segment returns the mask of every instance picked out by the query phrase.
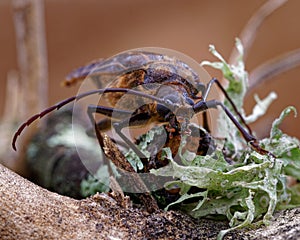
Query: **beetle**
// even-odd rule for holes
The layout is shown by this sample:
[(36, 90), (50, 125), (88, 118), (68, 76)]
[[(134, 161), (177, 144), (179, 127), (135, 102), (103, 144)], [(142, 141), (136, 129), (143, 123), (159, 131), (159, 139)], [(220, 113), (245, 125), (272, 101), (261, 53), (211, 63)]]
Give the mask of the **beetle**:
[[(219, 81), (215, 78), (211, 79), (207, 85), (201, 82), (196, 71), (185, 62), (176, 57), (163, 54), (158, 52), (145, 50), (131, 50), (119, 54), (107, 59), (100, 59), (77, 69), (70, 73), (66, 78), (64, 84), (70, 86), (85, 79), (87, 77), (91, 77), (97, 86), (97, 89), (91, 90), (66, 99), (52, 106), (33, 116), (19, 126), (12, 140), (12, 147), (16, 151), (16, 142), (18, 137), (26, 127), (39, 118), (41, 118), (53, 111), (62, 107), (67, 104), (84, 98), (91, 95), (101, 94), (109, 104), (109, 106), (99, 105), (89, 105), (87, 111), (88, 116), (92, 122), (98, 129), (103, 131), (113, 127), (119, 136), (123, 139), (125, 143), (137, 153), (146, 167), (147, 161), (143, 153), (129, 139), (122, 131), (125, 127), (138, 127), (152, 123), (165, 123), (169, 133), (176, 131), (187, 133), (190, 132), (189, 124), (192, 117), (196, 114), (205, 112), (209, 109), (220, 107), (232, 121), (246, 141), (253, 149), (262, 154), (270, 153), (260, 147), (257, 140), (253, 135), (251, 130), (243, 118)], [(214, 99), (208, 101), (208, 95), (211, 89), (212, 85), (216, 85), (221, 91), (232, 107), (234, 114), (221, 102)], [(96, 112), (107, 117), (97, 122), (95, 120), (94, 115)], [(112, 123), (112, 118), (116, 119), (116, 122)], [(121, 104), (118, 102), (125, 97)]]

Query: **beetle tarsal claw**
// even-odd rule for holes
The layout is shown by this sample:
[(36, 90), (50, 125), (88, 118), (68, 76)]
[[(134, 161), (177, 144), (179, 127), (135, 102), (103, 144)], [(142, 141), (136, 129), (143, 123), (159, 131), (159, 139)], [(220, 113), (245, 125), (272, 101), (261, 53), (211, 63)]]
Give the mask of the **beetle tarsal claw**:
[(268, 155), (274, 157), (276, 157), (273, 154), (266, 150), (260, 147), (260, 146), (257, 140), (255, 139), (253, 140), (252, 140), (249, 142), (253, 149), (259, 153), (263, 155)]

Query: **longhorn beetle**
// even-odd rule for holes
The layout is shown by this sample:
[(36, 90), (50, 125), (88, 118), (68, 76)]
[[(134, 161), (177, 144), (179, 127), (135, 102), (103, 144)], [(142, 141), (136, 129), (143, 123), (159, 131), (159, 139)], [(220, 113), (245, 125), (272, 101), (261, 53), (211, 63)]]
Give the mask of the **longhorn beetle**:
[[(147, 165), (146, 158), (142, 152), (123, 134), (122, 129), (126, 127), (141, 126), (152, 122), (167, 124), (170, 132), (174, 131), (189, 132), (189, 123), (191, 118), (196, 114), (212, 108), (221, 108), (231, 120), (238, 129), (245, 140), (251, 145), (253, 149), (262, 154), (270, 153), (260, 147), (257, 140), (253, 135), (251, 130), (218, 80), (214, 77), (206, 86), (201, 82), (197, 73), (186, 63), (175, 57), (170, 56), (155, 52), (142, 50), (133, 50), (121, 53), (105, 60), (98, 60), (75, 70), (68, 75), (65, 81), (65, 85), (72, 85), (84, 79), (89, 76), (94, 80), (98, 88), (94, 90), (88, 91), (66, 99), (54, 105), (31, 117), (19, 127), (14, 136), (12, 142), (13, 149), (16, 150), (16, 142), (18, 137), (26, 127), (39, 118), (41, 118), (53, 111), (62, 107), (70, 102), (77, 101), (88, 96), (96, 94), (102, 94), (110, 106), (94, 105), (88, 105), (87, 113), (93, 124), (96, 124), (98, 130), (106, 130), (112, 126), (125, 143), (137, 153), (144, 165)], [(208, 100), (207, 98), (213, 84), (217, 86), (231, 105), (236, 116), (221, 102), (217, 100)], [(94, 114), (99, 113), (107, 117), (95, 123)], [(126, 95), (127, 99), (118, 105), (118, 101)], [(111, 125), (111, 118), (118, 119)], [(138, 101), (133, 96), (139, 97)]]

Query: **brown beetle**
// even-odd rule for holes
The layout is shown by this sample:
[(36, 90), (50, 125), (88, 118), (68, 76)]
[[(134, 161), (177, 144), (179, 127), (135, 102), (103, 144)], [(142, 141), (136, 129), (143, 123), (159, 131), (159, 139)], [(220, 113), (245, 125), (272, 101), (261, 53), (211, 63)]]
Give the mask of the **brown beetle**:
[[(16, 140), (26, 126), (29, 126), (32, 122), (69, 103), (96, 94), (102, 94), (110, 106), (90, 105), (87, 112), (93, 124), (95, 124), (94, 113), (99, 113), (108, 117), (96, 123), (98, 130), (106, 130), (112, 126), (127, 145), (135, 151), (142, 160), (143, 164), (147, 165), (146, 158), (134, 144), (121, 132), (124, 127), (141, 126), (152, 122), (159, 123), (167, 123), (169, 131), (189, 132), (189, 127), (190, 119), (196, 114), (207, 110), (213, 108), (221, 107), (238, 129), (246, 141), (257, 151), (263, 154), (269, 153), (260, 147), (256, 139), (252, 134), (251, 130), (218, 80), (214, 78), (206, 85), (201, 82), (196, 71), (191, 68), (188, 64), (175, 57), (164, 55), (160, 53), (142, 50), (132, 50), (117, 55), (106, 60), (98, 60), (75, 70), (68, 75), (64, 85), (71, 85), (89, 76), (93, 78), (98, 88), (87, 92), (82, 93), (62, 101), (33, 116), (21, 125), (13, 137), (12, 146), (16, 151)], [(216, 84), (226, 97), (239, 120), (238, 120), (222, 102), (215, 100), (207, 100), (212, 84)], [(126, 94), (126, 97), (121, 104), (117, 104)], [(118, 119), (111, 125), (111, 118)]]

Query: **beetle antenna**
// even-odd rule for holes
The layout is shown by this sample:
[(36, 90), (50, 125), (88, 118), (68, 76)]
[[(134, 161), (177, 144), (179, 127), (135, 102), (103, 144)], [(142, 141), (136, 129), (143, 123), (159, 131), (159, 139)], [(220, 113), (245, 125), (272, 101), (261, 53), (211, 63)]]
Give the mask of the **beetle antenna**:
[(98, 89), (89, 91), (66, 99), (60, 102), (59, 102), (37, 114), (36, 114), (31, 117), (21, 125), (20, 126), (15, 133), (13, 137), (12, 143), (12, 147), (15, 151), (17, 150), (16, 146), (16, 142), (21, 133), (23, 132), (25, 128), (29, 126), (35, 121), (40, 118), (41, 118), (55, 110), (57, 110), (71, 102), (80, 100), (81, 99), (91, 95), (98, 94), (113, 92), (121, 92), (134, 95), (139, 96), (153, 100), (162, 104), (166, 103), (162, 100), (162, 99), (149, 94), (130, 89), (122, 88), (107, 88), (105, 89)]
[(12, 142), (12, 146), (15, 151), (17, 150), (16, 147), (16, 141), (17, 139), (26, 127), (30, 125), (36, 120), (43, 117), (56, 109), (58, 109), (67, 104), (75, 100), (76, 100), (76, 96), (73, 96), (73, 97), (66, 99), (50, 107), (39, 113), (34, 115), (31, 117), (18, 128), (14, 135)]

